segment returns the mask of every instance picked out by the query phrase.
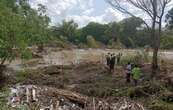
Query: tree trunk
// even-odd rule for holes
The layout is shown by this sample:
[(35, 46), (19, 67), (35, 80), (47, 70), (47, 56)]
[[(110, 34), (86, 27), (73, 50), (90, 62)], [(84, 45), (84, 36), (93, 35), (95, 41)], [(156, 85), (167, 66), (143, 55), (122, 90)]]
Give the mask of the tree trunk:
[(156, 70), (158, 69), (158, 53), (160, 46), (160, 40), (162, 29), (162, 18), (161, 17), (159, 21), (158, 25), (159, 23), (159, 28), (157, 36), (155, 33), (155, 37), (154, 42), (155, 40), (154, 46), (153, 59), (153, 66), (152, 64), (153, 68), (152, 66), (153, 70), (153, 75), (156, 74)]
[(157, 37), (159, 37), (156, 33), (156, 25), (157, 13), (156, 8), (157, 10), (157, 4), (156, 6), (157, 2), (158, 1), (154, 0), (153, 3), (153, 13), (154, 11), (152, 22), (152, 28), (151, 35), (153, 39), (153, 52), (152, 67), (152, 77), (155, 75), (158, 68), (158, 56), (159, 44), (158, 46), (159, 42), (159, 38)]

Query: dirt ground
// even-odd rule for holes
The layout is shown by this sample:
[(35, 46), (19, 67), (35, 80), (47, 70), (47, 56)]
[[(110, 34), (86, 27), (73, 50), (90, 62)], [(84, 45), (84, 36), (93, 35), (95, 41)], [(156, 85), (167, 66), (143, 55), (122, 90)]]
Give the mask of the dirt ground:
[[(50, 61), (46, 61), (52, 63), (47, 63), (41, 59), (33, 59), (27, 62), (27, 65), (29, 65), (29, 68), (21, 67), (18, 69), (14, 69), (14, 67), (10, 66), (8, 68), (5, 72), (6, 76), (6, 80), (5, 84), (8, 84), (8, 87), (13, 87), (17, 85), (36, 85), (40, 91), (43, 88), (51, 88), (47, 90), (53, 90), (45, 92), (40, 96), (40, 100), (47, 103), (51, 101), (50, 100), (55, 98), (56, 91), (63, 90), (68, 91), (72, 94), (79, 94), (85, 97), (89, 97), (89, 104), (93, 103), (93, 97), (98, 104), (100, 99), (101, 100), (106, 103), (110, 106), (114, 103), (121, 103), (122, 105), (127, 102), (133, 104), (137, 102), (141, 103), (145, 108), (146, 110), (172, 110), (173, 98), (173, 64), (169, 61), (165, 61), (160, 64), (160, 68), (156, 75), (154, 79), (151, 79), (151, 64), (143, 64), (141, 68), (143, 76), (139, 82), (138, 86), (134, 86), (133, 81), (130, 83), (126, 83), (124, 67), (116, 65), (113, 73), (110, 73), (107, 66), (103, 62), (103, 60), (100, 61), (101, 56), (99, 59), (93, 60), (89, 60), (86, 63), (85, 60), (75, 63), (69, 63), (65, 65), (56, 64)], [(91, 56), (84, 55), (85, 57), (83, 59), (92, 57)], [(111, 109), (97, 109), (100, 110), (113, 110)], [(73, 106), (74, 101), (70, 102)], [(92, 54), (93, 57), (98, 55)], [(54, 55), (52, 56), (60, 57), (61, 55), (58, 56)], [(71, 59), (71, 61), (75, 61), (75, 59)], [(94, 110), (93, 108), (88, 110)], [(141, 110), (139, 109), (133, 109), (136, 110)], [(165, 104), (167, 108), (165, 109)]]

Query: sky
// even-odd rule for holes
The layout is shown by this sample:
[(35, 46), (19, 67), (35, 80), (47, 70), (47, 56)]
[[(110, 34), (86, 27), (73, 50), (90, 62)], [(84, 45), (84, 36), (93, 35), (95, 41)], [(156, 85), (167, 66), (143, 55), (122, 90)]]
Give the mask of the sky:
[[(112, 8), (109, 4), (104, 1), (106, 0), (30, 0), (30, 3), (33, 8), (37, 8), (37, 4), (42, 4), (46, 6), (47, 8), (47, 13), (48, 15), (51, 19), (51, 24), (54, 25), (55, 25), (65, 19), (66, 20), (71, 20), (73, 19), (77, 24), (78, 22), (79, 27), (82, 27), (86, 25), (90, 22), (96, 22), (104, 24), (107, 23), (114, 21), (120, 21), (125, 18), (130, 16), (121, 13), (118, 11)], [(149, 19), (148, 18), (148, 16), (147, 16), (139, 10), (134, 9), (129, 6), (130, 7), (127, 7), (129, 10), (145, 20)]]

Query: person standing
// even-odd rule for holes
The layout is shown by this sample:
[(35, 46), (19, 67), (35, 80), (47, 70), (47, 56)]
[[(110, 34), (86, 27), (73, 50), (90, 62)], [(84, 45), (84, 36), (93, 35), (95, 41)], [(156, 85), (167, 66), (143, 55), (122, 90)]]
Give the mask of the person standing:
[(132, 75), (134, 82), (135, 86), (137, 86), (138, 82), (139, 78), (140, 80), (141, 74), (141, 70), (136, 64), (135, 66), (132, 70)]
[(111, 58), (110, 55), (110, 54), (109, 52), (106, 56), (106, 63), (109, 68)]
[(119, 66), (120, 62), (121, 59), (122, 53), (118, 53), (117, 58), (117, 63)]
[(110, 67), (110, 72), (113, 73), (114, 71), (115, 61), (116, 57), (115, 54), (111, 54)]
[(131, 76), (132, 66), (130, 62), (129, 61), (126, 67), (126, 82), (129, 83), (131, 82), (131, 78), (130, 80)]

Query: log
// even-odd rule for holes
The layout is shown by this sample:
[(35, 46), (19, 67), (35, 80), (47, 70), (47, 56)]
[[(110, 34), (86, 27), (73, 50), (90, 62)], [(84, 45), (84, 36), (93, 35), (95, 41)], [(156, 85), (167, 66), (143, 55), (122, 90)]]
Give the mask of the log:
[(46, 89), (49, 91), (45, 91), (50, 94), (48, 95), (53, 95), (54, 97), (58, 96), (62, 96), (71, 101), (74, 102), (78, 103), (78, 104), (83, 106), (89, 101), (89, 97), (83, 95), (73, 92), (65, 90), (59, 89), (57, 89), (51, 88), (50, 87)]

